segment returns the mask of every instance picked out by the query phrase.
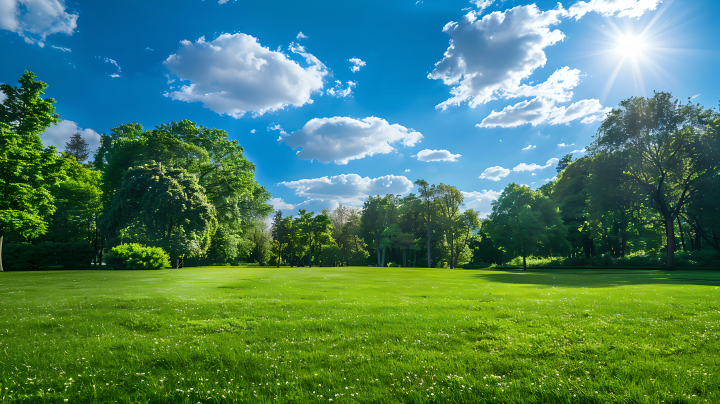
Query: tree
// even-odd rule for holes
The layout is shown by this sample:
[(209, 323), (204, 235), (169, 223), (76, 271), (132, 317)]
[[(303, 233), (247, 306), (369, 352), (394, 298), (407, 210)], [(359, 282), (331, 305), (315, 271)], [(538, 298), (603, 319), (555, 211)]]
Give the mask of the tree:
[[(64, 178), (63, 163), (54, 147), (44, 148), (39, 135), (52, 124), (60, 121), (55, 111), (53, 98), (40, 98), (47, 86), (44, 82), (34, 80), (35, 75), (26, 71), (19, 80), (20, 86), (16, 88), (6, 84), (0, 85), (0, 89), (7, 97), (0, 106), (0, 240), (6, 240), (9, 235), (26, 241), (38, 237), (47, 231), (48, 219), (55, 210), (55, 200), (50, 190)], [(0, 272), (2, 269), (2, 242), (0, 242)]]
[(533, 192), (530, 188), (511, 183), (504, 190), (499, 199), (493, 202), (493, 210), (484, 227), (493, 242), (511, 256), (523, 256), (523, 269), (527, 269), (526, 257), (532, 255), (564, 253), (569, 249), (569, 245), (565, 238), (567, 231), (561, 220), (557, 207), (546, 197), (537, 192)]
[(65, 143), (65, 151), (75, 158), (79, 162), (85, 161), (90, 154), (90, 150), (88, 144), (86, 140), (82, 138), (81, 134), (78, 132), (71, 136), (70, 141)]
[(652, 98), (634, 97), (621, 102), (619, 108), (613, 110), (602, 123), (589, 150), (592, 156), (610, 154), (622, 160), (627, 168), (622, 175), (622, 180), (631, 184), (646, 200), (647, 205), (661, 215), (665, 228), (667, 252), (667, 269), (674, 269), (675, 237), (675, 221), (686, 203), (692, 190), (707, 171), (706, 167), (696, 163), (696, 157), (699, 151), (701, 133), (714, 116), (711, 111), (689, 103), (683, 104), (676, 100), (669, 93), (657, 92)]
[(455, 235), (454, 250), (454, 261), (451, 265), (451, 269), (457, 267), (459, 263), (460, 256), (469, 246), (472, 241), (473, 235), (480, 227), (480, 221), (478, 213), (471, 209), (469, 209), (459, 215), (457, 215), (453, 221), (453, 232)]
[(416, 181), (413, 183), (419, 187), (420, 196), (426, 206), (425, 217), (427, 228), (427, 267), (431, 269), (431, 225), (432, 221), (431, 212), (431, 206), (433, 203), (435, 197), (436, 191), (435, 185), (430, 186), (426, 181), (421, 179)]
[(449, 241), (450, 261), (450, 268), (454, 269), (456, 261), (456, 252), (454, 246), (459, 231), (464, 231), (464, 226), (458, 227), (456, 221), (458, 218), (460, 208), (463, 204), (464, 200), (464, 196), (457, 188), (442, 183), (437, 186), (435, 199), (439, 206), (443, 217), (445, 233)]
[(392, 218), (396, 200), (395, 196), (389, 194), (384, 197), (377, 196), (373, 197), (368, 197), (365, 202), (363, 207), (361, 220), (363, 226), (372, 237), (375, 246), (377, 258), (377, 263), (378, 267), (383, 267), (385, 262), (385, 248), (383, 244), (384, 231), (392, 222)]
[(209, 203), (203, 189), (198, 183), (197, 179), (181, 168), (165, 168), (158, 163), (132, 168), (125, 175), (121, 186), (115, 195), (104, 219), (105, 232), (111, 239), (111, 244), (119, 244), (121, 235), (126, 234), (129, 240), (125, 241), (161, 247), (175, 260), (174, 268), (182, 267), (183, 258), (197, 256), (206, 252), (210, 245), (210, 239), (217, 226), (214, 207)]

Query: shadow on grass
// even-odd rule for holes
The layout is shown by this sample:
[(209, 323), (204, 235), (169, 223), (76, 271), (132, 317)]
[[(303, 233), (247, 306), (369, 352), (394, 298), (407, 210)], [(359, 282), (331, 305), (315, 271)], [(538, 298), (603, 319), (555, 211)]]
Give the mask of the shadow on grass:
[(538, 285), (546, 287), (564, 287), (589, 288), (641, 285), (691, 285), (720, 286), (720, 270), (683, 270), (671, 271), (654, 269), (529, 269), (525, 272), (521, 269), (479, 269), (474, 276), (490, 282), (524, 285)]

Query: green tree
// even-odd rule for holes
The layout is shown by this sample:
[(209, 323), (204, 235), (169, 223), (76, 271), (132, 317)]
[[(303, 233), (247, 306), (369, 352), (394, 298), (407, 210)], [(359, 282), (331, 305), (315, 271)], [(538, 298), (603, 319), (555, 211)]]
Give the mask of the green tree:
[(427, 228), (427, 267), (431, 269), (431, 237), (432, 211), (432, 207), (437, 191), (435, 185), (429, 185), (426, 181), (421, 179), (416, 181), (413, 183), (419, 187), (419, 195), (425, 205), (424, 217)]
[(198, 256), (206, 252), (210, 245), (210, 239), (217, 226), (214, 207), (209, 203), (202, 187), (194, 176), (180, 168), (166, 168), (157, 163), (133, 168), (126, 173), (120, 188), (116, 193), (104, 219), (105, 234), (109, 235), (112, 245), (120, 244), (123, 233), (130, 239), (123, 242), (136, 242), (147, 245), (160, 247), (170, 254), (176, 268), (182, 266), (183, 258)]
[(90, 154), (90, 150), (88, 144), (86, 140), (82, 138), (81, 134), (78, 132), (71, 136), (70, 141), (65, 143), (65, 151), (73, 157), (79, 162), (83, 162), (88, 158)]
[(566, 240), (567, 231), (561, 220), (557, 207), (546, 197), (538, 192), (534, 192), (528, 187), (511, 183), (504, 190), (499, 199), (493, 202), (493, 210), (484, 226), (492, 241), (511, 256), (522, 256), (524, 269), (527, 270), (526, 257), (533, 255), (540, 255), (565, 253), (569, 248), (569, 244)]
[(602, 123), (589, 150), (592, 156), (610, 154), (622, 160), (627, 169), (623, 171), (622, 180), (632, 185), (637, 192), (646, 198), (646, 204), (660, 214), (665, 227), (668, 269), (674, 269), (675, 237), (675, 221), (686, 203), (693, 188), (708, 170), (695, 160), (701, 143), (700, 138), (706, 126), (715, 115), (711, 111), (690, 103), (684, 104), (672, 99), (671, 93), (656, 93), (652, 98), (634, 97), (621, 102), (619, 108), (613, 110)]
[(452, 186), (441, 183), (437, 186), (435, 200), (439, 207), (442, 215), (443, 229), (449, 244), (450, 259), (449, 264), (451, 269), (455, 268), (456, 262), (456, 255), (455, 244), (460, 232), (465, 233), (465, 226), (458, 226), (458, 221), (460, 214), (460, 207), (463, 205), (464, 197), (458, 189)]
[(45, 83), (35, 80), (35, 75), (26, 71), (19, 80), (20, 86), (16, 88), (6, 84), (0, 85), (0, 89), (7, 97), (0, 106), (0, 271), (2, 271), (2, 244), (6, 237), (13, 236), (25, 241), (35, 238), (47, 232), (48, 220), (56, 208), (51, 189), (64, 178), (63, 163), (54, 147), (44, 148), (39, 135), (52, 124), (60, 121), (55, 111), (53, 98), (40, 98), (47, 87)]

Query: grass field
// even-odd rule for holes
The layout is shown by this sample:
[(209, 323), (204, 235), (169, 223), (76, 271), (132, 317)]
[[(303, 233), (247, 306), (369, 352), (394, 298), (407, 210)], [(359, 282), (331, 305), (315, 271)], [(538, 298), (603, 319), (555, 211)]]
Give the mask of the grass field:
[(720, 271), (545, 270), (541, 271), (512, 271), (382, 268), (248, 268), (214, 267), (140, 272), (102, 271), (0, 272), (0, 401), (14, 403), (223, 403), (227, 402), (440, 403), (484, 402), (497, 403), (720, 403)]

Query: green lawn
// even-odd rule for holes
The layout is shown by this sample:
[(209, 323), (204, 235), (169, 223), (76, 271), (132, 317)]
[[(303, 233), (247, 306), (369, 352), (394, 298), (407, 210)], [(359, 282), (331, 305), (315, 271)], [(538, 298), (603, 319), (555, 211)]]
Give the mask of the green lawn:
[(0, 401), (34, 403), (106, 403), (343, 402), (639, 403), (720, 403), (720, 271), (547, 270), (516, 271), (379, 268), (259, 268), (212, 267), (140, 272), (102, 271), (0, 272)]

